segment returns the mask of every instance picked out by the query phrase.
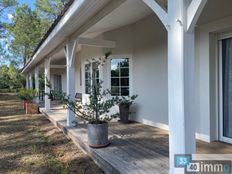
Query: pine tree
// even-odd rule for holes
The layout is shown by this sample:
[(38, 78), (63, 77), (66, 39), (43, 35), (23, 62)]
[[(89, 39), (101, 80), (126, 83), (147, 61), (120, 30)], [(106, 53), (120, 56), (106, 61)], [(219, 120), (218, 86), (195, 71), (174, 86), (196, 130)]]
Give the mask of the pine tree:
[(41, 19), (38, 15), (38, 14), (25, 4), (22, 5), (17, 7), (16, 10), (15, 14), (13, 14), (14, 18), (13, 16), (12, 22), (8, 27), (10, 36), (13, 38), (10, 43), (10, 48), (16, 56), (23, 57), (24, 63), (25, 64), (26, 62), (31, 56), (36, 46), (37, 46), (43, 35), (42, 30), (43, 26), (41, 24)]
[(61, 12), (65, 6), (65, 4), (70, 0), (36, 0), (35, 4), (37, 13), (41, 17), (42, 21), (43, 28), (43, 32), (44, 34), (47, 30), (58, 16)]

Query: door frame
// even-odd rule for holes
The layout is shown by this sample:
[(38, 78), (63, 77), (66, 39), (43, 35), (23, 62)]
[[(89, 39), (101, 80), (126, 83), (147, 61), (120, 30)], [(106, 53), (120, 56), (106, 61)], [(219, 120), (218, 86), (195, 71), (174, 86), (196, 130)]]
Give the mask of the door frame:
[(227, 34), (223, 34), (218, 37), (218, 60), (219, 58), (218, 76), (219, 80), (218, 78), (219, 85), (218, 83), (219, 91), (218, 89), (219, 99), (219, 121), (218, 125), (219, 129), (218, 135), (219, 133), (219, 140), (224, 142), (232, 144), (232, 138), (230, 138), (223, 136), (223, 91), (222, 70), (222, 41), (225, 39), (232, 38), (232, 33), (225, 33)]

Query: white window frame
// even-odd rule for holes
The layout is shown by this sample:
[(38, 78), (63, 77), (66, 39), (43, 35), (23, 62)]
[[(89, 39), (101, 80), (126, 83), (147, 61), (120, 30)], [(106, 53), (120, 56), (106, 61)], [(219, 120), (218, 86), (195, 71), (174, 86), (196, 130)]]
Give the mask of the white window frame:
[(111, 59), (119, 59), (128, 58), (129, 62), (129, 96), (133, 95), (133, 62), (132, 55), (128, 54), (124, 54), (122, 55), (110, 55), (107, 60), (107, 81), (106, 79), (107, 84), (107, 88), (111, 90)]
[(222, 40), (230, 38), (232, 38), (232, 33), (225, 33), (227, 34), (223, 34), (218, 37), (218, 56), (219, 60), (218, 75), (219, 73), (218, 80), (218, 84), (219, 102), (219, 134), (219, 140), (224, 142), (232, 144), (232, 138), (225, 137), (223, 134), (223, 91), (222, 82), (223, 84), (222, 77)]
[[(83, 68), (82, 72), (83, 76), (82, 74), (82, 80), (83, 78), (82, 83), (82, 88), (83, 94), (89, 95), (91, 94), (87, 94), (86, 91), (86, 83), (85, 70), (85, 66), (89, 64), (90, 64), (90, 76), (92, 76), (92, 63), (94, 62), (88, 62), (86, 61), (83, 65), (82, 70)], [(99, 66), (99, 80), (102, 80), (102, 66)], [(91, 82), (92, 84), (92, 79)]]

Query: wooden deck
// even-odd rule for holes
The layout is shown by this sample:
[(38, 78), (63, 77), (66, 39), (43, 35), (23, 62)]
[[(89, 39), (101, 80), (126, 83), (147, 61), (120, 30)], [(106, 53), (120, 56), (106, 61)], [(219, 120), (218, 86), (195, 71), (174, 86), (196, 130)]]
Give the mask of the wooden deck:
[[(168, 149), (168, 132), (157, 128), (145, 125), (139, 123), (123, 124), (116, 121), (110, 123), (109, 128), (109, 136), (111, 144), (107, 148), (99, 149), (95, 149), (89, 148), (87, 143), (86, 124), (79, 120), (79, 124), (74, 128), (70, 128), (66, 127), (66, 110), (61, 109), (57, 107), (45, 113), (48, 118), (68, 136), (80, 147), (93, 158), (100, 167), (107, 173), (114, 174), (114, 173), (131, 174), (131, 173), (136, 174), (144, 173), (147, 174), (168, 174), (168, 158), (169, 154)], [(202, 141), (197, 141), (197, 153), (206, 154), (232, 154), (232, 145), (227, 144), (219, 142), (214, 142), (209, 144)]]

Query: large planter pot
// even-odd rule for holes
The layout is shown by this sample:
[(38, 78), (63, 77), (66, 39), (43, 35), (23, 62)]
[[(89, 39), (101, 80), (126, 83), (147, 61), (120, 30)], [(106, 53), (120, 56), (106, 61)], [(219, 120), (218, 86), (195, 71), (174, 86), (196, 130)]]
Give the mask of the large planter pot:
[(120, 118), (120, 122), (125, 123), (129, 123), (130, 108), (130, 104), (128, 103), (120, 103), (119, 106), (119, 112)]
[(26, 114), (38, 114), (39, 112), (39, 106), (37, 104), (33, 103), (26, 103)]
[(90, 147), (95, 148), (100, 148), (105, 147), (109, 145), (108, 136), (108, 123), (103, 123), (99, 124), (88, 124), (87, 130), (88, 136), (88, 142)]

